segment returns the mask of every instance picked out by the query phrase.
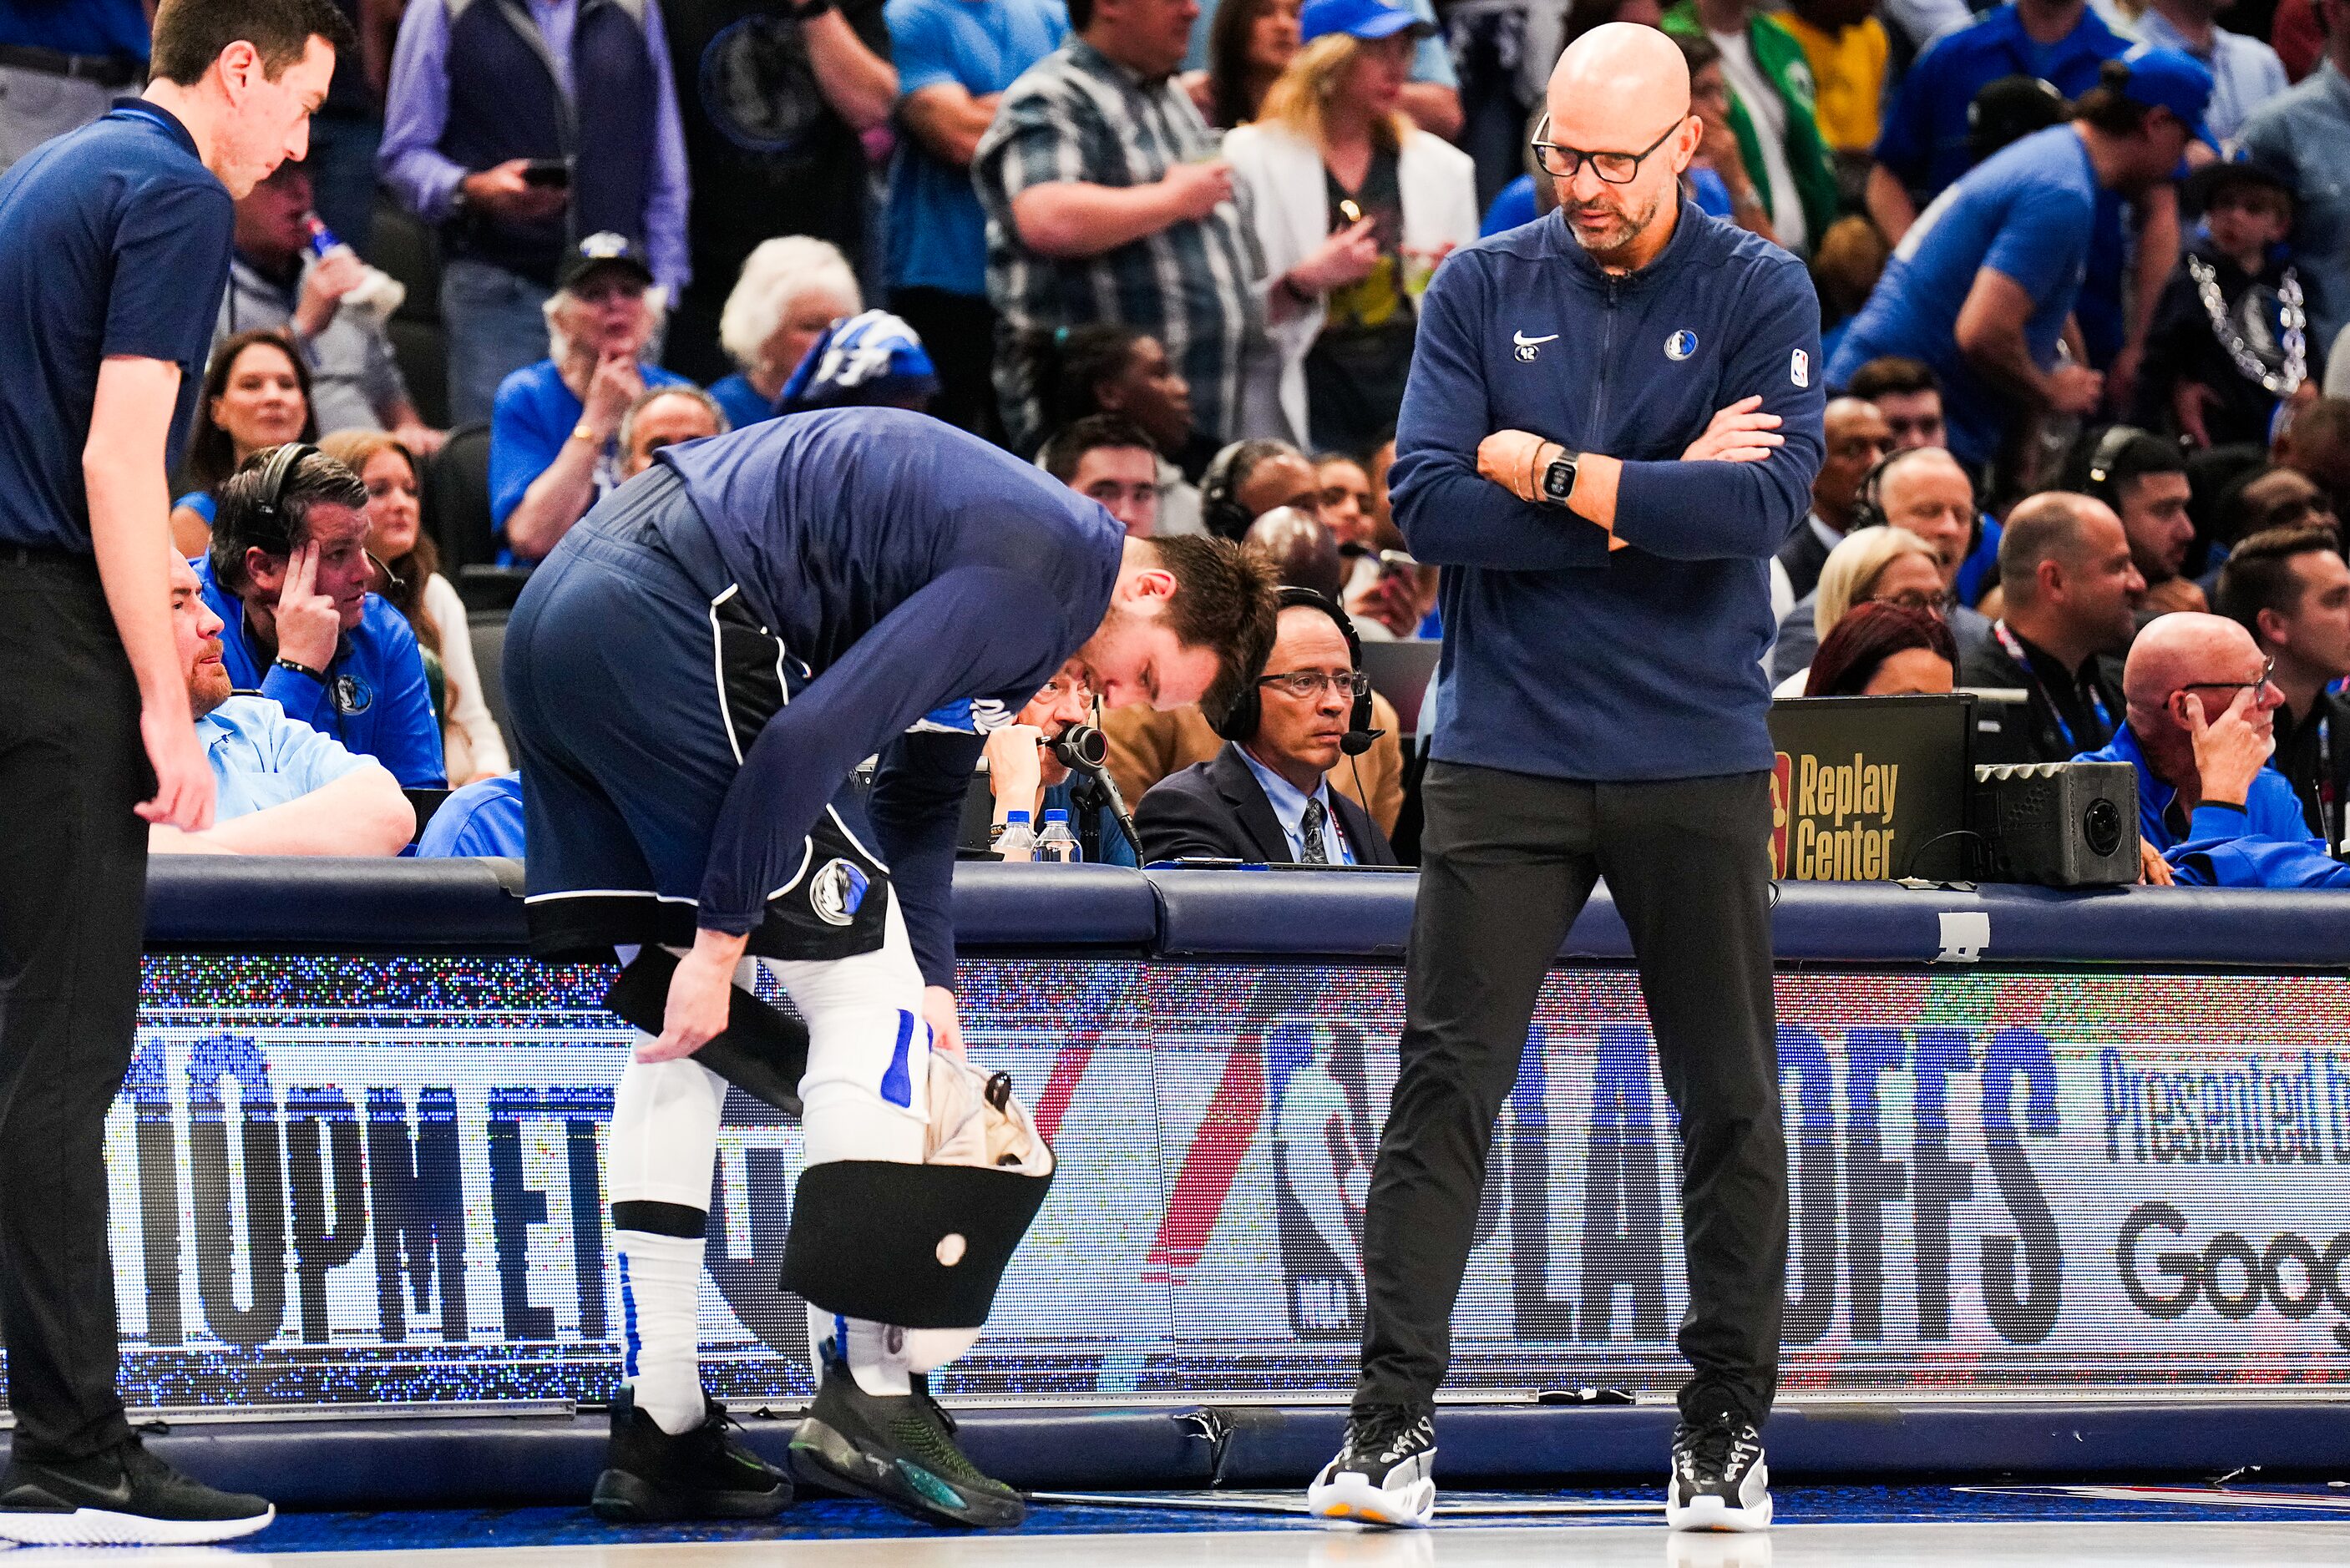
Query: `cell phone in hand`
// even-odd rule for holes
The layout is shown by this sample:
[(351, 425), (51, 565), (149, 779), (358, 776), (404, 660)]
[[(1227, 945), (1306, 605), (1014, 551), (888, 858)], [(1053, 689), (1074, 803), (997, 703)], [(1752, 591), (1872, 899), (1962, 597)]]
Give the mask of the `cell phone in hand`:
[(523, 181), (528, 185), (546, 188), (567, 188), (571, 182), (571, 171), (567, 161), (557, 158), (530, 160), (523, 171)]
[(1405, 576), (1417, 572), (1419, 564), (1413, 556), (1404, 551), (1387, 549), (1379, 552), (1379, 561), (1384, 574), (1392, 576)]

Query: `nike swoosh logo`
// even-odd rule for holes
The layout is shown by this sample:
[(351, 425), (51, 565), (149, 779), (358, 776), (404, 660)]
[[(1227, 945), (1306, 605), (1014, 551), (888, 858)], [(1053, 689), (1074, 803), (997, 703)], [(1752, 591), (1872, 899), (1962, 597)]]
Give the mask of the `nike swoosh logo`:
[(1556, 340), (1559, 335), (1554, 334), (1539, 337), (1531, 337), (1520, 331), (1513, 333), (1514, 345), (1519, 348), (1528, 348), (1536, 347)]

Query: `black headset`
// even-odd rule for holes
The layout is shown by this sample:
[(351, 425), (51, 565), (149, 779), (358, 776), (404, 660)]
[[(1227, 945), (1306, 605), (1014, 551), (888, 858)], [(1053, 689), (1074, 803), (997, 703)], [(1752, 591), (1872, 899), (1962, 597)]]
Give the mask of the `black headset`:
[[(1892, 451), (1874, 463), (1862, 481), (1847, 535), (1865, 527), (1887, 525), (1888, 522), (1882, 504), (1882, 484), (1889, 470), (1902, 461), (1920, 452), (1939, 452), (1946, 456), (1951, 455), (1943, 448), (1908, 448)], [(1968, 550), (1970, 556), (1980, 544), (1983, 534), (1983, 514), (1979, 504), (1974, 507)], [(1969, 472), (1970, 486), (1979, 476)]]
[(2117, 423), (2107, 428), (2095, 445), (2086, 472), (2085, 487), (2087, 493), (2119, 511), (2118, 481), (2114, 474), (2129, 446), (2141, 437), (2154, 440), (2147, 431), (2126, 423)]
[(1202, 474), (1200, 490), (1201, 524), (1211, 535), (1237, 541), (1243, 537), (1254, 520), (1236, 500), (1240, 458), (1251, 443), (1245, 441), (1232, 442), (1217, 452)]
[(285, 489), (299, 463), (307, 457), (319, 454), (319, 448), (306, 442), (291, 441), (276, 447), (261, 472), (258, 493), (253, 504), (256, 518), (274, 524), (290, 540), (291, 530), (283, 514)]
[[(1351, 619), (1340, 607), (1321, 594), (1306, 588), (1291, 587), (1279, 589), (1278, 609), (1298, 607), (1310, 607), (1327, 614), (1338, 628), (1347, 648), (1352, 672), (1361, 675), (1364, 662), (1361, 643)], [(1253, 737), (1263, 719), (1258, 680), (1253, 680), (1245, 686), (1213, 728), (1222, 739), (1243, 743)], [(1355, 699), (1349, 712), (1347, 730), (1340, 742), (1342, 753), (1353, 758), (1364, 754), (1385, 731), (1372, 728), (1373, 704), (1367, 690)]]

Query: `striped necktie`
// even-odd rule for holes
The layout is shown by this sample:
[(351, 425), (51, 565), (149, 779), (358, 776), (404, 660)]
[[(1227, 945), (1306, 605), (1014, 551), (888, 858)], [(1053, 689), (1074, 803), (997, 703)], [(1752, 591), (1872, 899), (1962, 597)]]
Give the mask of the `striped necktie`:
[(1303, 842), (1301, 860), (1307, 864), (1328, 864), (1330, 859), (1323, 831), (1327, 812), (1319, 797), (1308, 800), (1302, 817), (1301, 835)]

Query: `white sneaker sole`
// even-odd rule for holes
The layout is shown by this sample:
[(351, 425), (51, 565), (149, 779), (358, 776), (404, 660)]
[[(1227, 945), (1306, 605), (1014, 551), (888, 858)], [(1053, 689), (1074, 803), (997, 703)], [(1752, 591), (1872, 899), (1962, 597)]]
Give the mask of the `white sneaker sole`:
[(1666, 1514), (1669, 1530), (1679, 1532), (1755, 1532), (1768, 1530), (1773, 1519), (1773, 1502), (1767, 1493), (1759, 1503), (1750, 1508), (1734, 1507), (1720, 1497), (1709, 1496), (1698, 1498), (1687, 1505), (1677, 1505), (1668, 1497)]
[(66, 1513), (0, 1509), (0, 1540), (28, 1545), (193, 1545), (227, 1541), (255, 1534), (275, 1521), (274, 1507), (259, 1516), (221, 1521), (179, 1521), (87, 1508)]
[(1308, 1488), (1307, 1505), (1309, 1513), (1318, 1520), (1332, 1522), (1371, 1524), (1395, 1528), (1417, 1528), (1428, 1525), (1434, 1511), (1436, 1487), (1432, 1479), (1417, 1481), (1398, 1492), (1373, 1486), (1366, 1477), (1357, 1472), (1341, 1472), (1326, 1481), (1318, 1480)]

